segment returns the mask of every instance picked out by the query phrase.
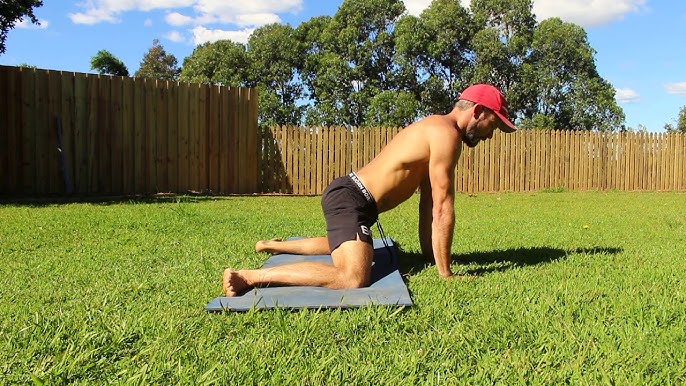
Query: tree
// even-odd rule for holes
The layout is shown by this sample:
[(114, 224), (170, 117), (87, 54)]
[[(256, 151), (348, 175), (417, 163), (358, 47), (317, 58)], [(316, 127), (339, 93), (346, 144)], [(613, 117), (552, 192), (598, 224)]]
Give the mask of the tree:
[(491, 82), (502, 90), (510, 103), (510, 114), (524, 127), (581, 130), (623, 130), (624, 113), (615, 101), (614, 88), (597, 73), (593, 50), (582, 27), (556, 19), (550, 19), (537, 23), (532, 12), (532, 0), (472, 0), (469, 10), (462, 5), (463, 0), (435, 0), (419, 17), (405, 15), (402, 0), (344, 0), (335, 15), (315, 17), (295, 28), (285, 25), (273, 24), (256, 29), (247, 45), (225, 41), (199, 45), (184, 62), (181, 73), (182, 80), (238, 86), (258, 87), (260, 91), (260, 121), (264, 124), (295, 124), (340, 126), (403, 125), (425, 115), (450, 111), (462, 90), (471, 83)]
[(667, 132), (674, 133), (686, 133), (686, 106), (684, 106), (680, 109), (678, 117), (676, 121), (676, 126), (670, 124), (666, 124), (664, 128)]
[(344, 101), (351, 96), (354, 91), (352, 70), (344, 59), (332, 52), (324, 52), (311, 59), (310, 64), (315, 64), (314, 74), (309, 81), (310, 93), (313, 97), (311, 104), (307, 110), (305, 121), (307, 125), (347, 126), (351, 125), (352, 119), (350, 109)]
[(535, 29), (530, 54), (522, 65), (521, 98), (524, 117), (533, 117), (538, 113), (553, 119), (556, 128), (575, 130), (597, 130), (606, 131), (618, 129), (624, 120), (623, 112), (616, 102), (614, 88), (598, 75), (594, 60), (595, 50), (589, 45), (584, 29), (572, 23), (566, 23), (556, 17), (542, 21)]
[(295, 31), (298, 40), (303, 44), (302, 48), (305, 56), (300, 69), (300, 79), (303, 84), (305, 96), (310, 102), (305, 111), (305, 125), (318, 125), (341, 126), (349, 124), (350, 118), (347, 111), (343, 111), (340, 101), (352, 93), (352, 77), (350, 67), (340, 56), (330, 50), (330, 46), (324, 36), (332, 19), (329, 15), (313, 18), (297, 27)]
[(410, 89), (421, 103), (424, 114), (444, 113), (450, 110), (461, 92), (468, 84), (472, 67), (473, 52), (471, 42), (476, 30), (476, 26), (469, 12), (461, 4), (461, 0), (435, 0), (419, 17), (405, 16), (396, 25), (397, 54), (396, 58), (405, 82), (408, 74), (415, 78), (416, 82), (410, 81)]
[[(345, 0), (334, 16), (326, 25), (320, 36), (325, 52), (320, 56), (316, 70), (316, 82), (311, 85), (318, 89), (313, 94), (326, 97), (315, 101), (315, 108), (324, 111), (338, 110), (345, 125), (358, 126), (363, 125), (366, 114), (371, 98), (378, 93), (396, 88), (394, 76), (394, 62), (395, 40), (392, 28), (405, 10), (402, 0)], [(340, 78), (331, 73), (331, 65), (339, 69)], [(342, 90), (350, 92), (328, 94), (326, 90)]]
[(536, 113), (533, 117), (529, 118), (524, 118), (520, 121), (518, 126), (521, 128), (530, 129), (556, 129), (556, 123), (554, 117), (548, 116), (540, 113)]
[(179, 77), (180, 71), (177, 64), (177, 60), (175, 56), (171, 54), (167, 54), (164, 48), (160, 43), (158, 39), (153, 39), (153, 45), (144, 56), (141, 62), (139, 70), (135, 72), (135, 77), (151, 78), (165, 80), (175, 80)]
[(129, 76), (128, 69), (124, 63), (107, 50), (100, 50), (96, 55), (91, 58), (91, 69), (96, 71), (100, 74), (120, 76)]
[(527, 95), (527, 84), (522, 82), (523, 74), (522, 66), (531, 51), (531, 47), (536, 21), (532, 11), (532, 0), (472, 0), (471, 7), (478, 30), (471, 42), (474, 50), (474, 70), (470, 83), (491, 83), (498, 87), (507, 97), (509, 104), (510, 115), (516, 117), (523, 107), (523, 102)]
[(6, 49), (5, 44), (8, 32), (16, 25), (14, 24), (26, 16), (33, 24), (39, 24), (39, 23), (33, 12), (34, 8), (42, 7), (43, 3), (41, 0), (3, 0), (0, 4), (0, 54), (4, 53)]
[(371, 98), (369, 107), (366, 112), (365, 125), (370, 126), (379, 126), (402, 127), (409, 125), (417, 118), (417, 114), (419, 103), (415, 98), (413, 94), (407, 91), (384, 91)]
[(302, 124), (304, 108), (298, 105), (298, 101), (303, 99), (303, 86), (299, 79), (298, 67), (302, 64), (304, 57), (304, 48), (302, 43), (296, 38), (294, 30), (288, 25), (272, 24), (258, 28), (251, 34), (248, 44), (248, 57), (250, 65), (250, 77), (259, 89), (259, 122), (264, 125), (297, 125)]
[(208, 42), (196, 47), (190, 56), (185, 59), (181, 71), (180, 79), (189, 82), (218, 84), (222, 85), (239, 87), (244, 86), (252, 86), (249, 81), (249, 66), (246, 49), (245, 45), (227, 40), (221, 40), (214, 42)]

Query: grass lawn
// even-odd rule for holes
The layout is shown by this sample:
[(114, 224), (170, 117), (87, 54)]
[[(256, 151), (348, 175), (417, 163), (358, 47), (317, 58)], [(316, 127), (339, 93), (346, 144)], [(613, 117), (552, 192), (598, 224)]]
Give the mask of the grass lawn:
[(673, 385), (686, 384), (686, 193), (561, 193), (459, 195), (456, 200), (458, 222), (455, 233), (453, 270), (472, 276), (463, 280), (440, 280), (434, 267), (420, 264), (417, 234), (417, 196), (381, 218), (386, 233), (400, 244), (403, 271), (416, 306), (404, 309), (374, 307), (354, 310), (294, 311), (282, 310), (219, 314), (207, 314), (202, 307), (221, 292), (221, 273), (224, 267), (259, 267), (268, 257), (253, 251), (255, 241), (262, 238), (323, 235), (324, 225), (318, 197), (283, 197), (173, 198), (136, 202), (47, 205), (0, 204), (0, 384), (132, 384), (331, 385), (504, 384)]

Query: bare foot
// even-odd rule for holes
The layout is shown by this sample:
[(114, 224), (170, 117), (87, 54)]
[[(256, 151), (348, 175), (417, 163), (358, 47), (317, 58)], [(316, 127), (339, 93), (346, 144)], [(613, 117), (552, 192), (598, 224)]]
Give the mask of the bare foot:
[(225, 269), (223, 273), (223, 289), (227, 297), (231, 297), (236, 296), (242, 291), (250, 287), (244, 277), (237, 271), (229, 269)]
[(276, 243), (280, 242), (281, 240), (277, 238), (273, 238), (275, 239), (267, 240), (261, 240), (256, 243), (255, 248), (256, 251), (259, 252), (273, 253), (277, 252), (275, 244)]

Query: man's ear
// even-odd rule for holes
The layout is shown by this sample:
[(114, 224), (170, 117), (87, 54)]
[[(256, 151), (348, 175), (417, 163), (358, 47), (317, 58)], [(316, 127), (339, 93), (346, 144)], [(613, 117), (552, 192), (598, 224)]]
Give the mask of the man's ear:
[(484, 108), (483, 106), (479, 104), (475, 104), (473, 108), (473, 115), (475, 119), (479, 119), (484, 110)]

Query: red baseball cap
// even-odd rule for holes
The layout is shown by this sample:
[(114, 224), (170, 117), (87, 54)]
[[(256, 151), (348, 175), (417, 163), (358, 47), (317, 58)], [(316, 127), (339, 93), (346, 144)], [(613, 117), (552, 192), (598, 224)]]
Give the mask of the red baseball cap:
[(500, 129), (505, 132), (510, 133), (516, 131), (517, 129), (513, 123), (509, 120), (508, 108), (508, 104), (501, 92), (494, 86), (486, 84), (475, 84), (465, 89), (460, 96), (459, 99), (467, 100), (488, 108), (496, 114), (505, 125), (506, 126), (501, 125)]

